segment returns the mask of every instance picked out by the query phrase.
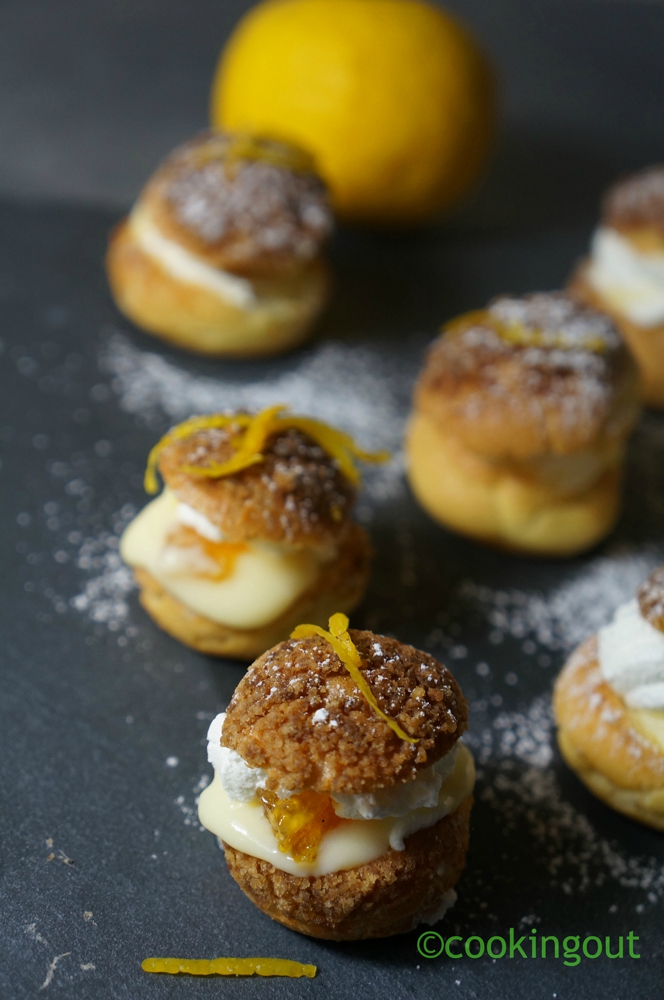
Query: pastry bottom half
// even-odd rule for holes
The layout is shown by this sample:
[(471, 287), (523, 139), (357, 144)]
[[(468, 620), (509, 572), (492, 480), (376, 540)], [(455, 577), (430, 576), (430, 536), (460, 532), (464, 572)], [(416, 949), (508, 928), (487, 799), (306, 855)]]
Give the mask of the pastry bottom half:
[(637, 362), (641, 379), (643, 400), (649, 405), (658, 408), (664, 408), (664, 324), (648, 327), (642, 326), (632, 321), (619, 310), (612, 307), (602, 295), (591, 286), (587, 279), (588, 262), (584, 262), (577, 270), (570, 281), (569, 290), (578, 298), (587, 304), (609, 315), (617, 325)]
[(469, 820), (473, 799), (469, 794), (454, 813), (441, 819), (432, 827), (418, 831), (406, 839), (404, 851), (391, 850), (381, 857), (352, 869), (319, 876), (296, 876), (276, 868), (269, 862), (252, 857), (223, 843), (230, 874), (252, 902), (268, 916), (292, 929), (313, 937), (337, 941), (385, 937), (406, 932), (437, 911), (460, 877), (465, 864), (469, 835)]
[(328, 298), (330, 280), (327, 266), (322, 259), (318, 259), (296, 274), (287, 278), (262, 279), (253, 283), (258, 293), (257, 303), (242, 309), (213, 291), (181, 280), (171, 275), (139, 246), (126, 219), (112, 233), (106, 263), (110, 284), (117, 306), (138, 326), (183, 348), (209, 355), (247, 357), (277, 354), (295, 347), (305, 339)]
[(579, 647), (567, 663), (556, 683), (554, 694), (554, 712), (558, 730), (558, 744), (567, 763), (590, 790), (612, 808), (644, 824), (664, 831), (664, 749), (646, 735), (644, 720), (653, 713), (630, 710), (616, 691), (603, 679), (598, 662), (596, 638), (591, 638)]
[(140, 589), (139, 599), (146, 611), (161, 628), (179, 641), (205, 654), (252, 661), (268, 649), (287, 638), (297, 625), (306, 622), (326, 627), (330, 616), (337, 612), (349, 614), (362, 599), (369, 577), (372, 553), (366, 532), (359, 525), (352, 525), (335, 560), (321, 567), (320, 575), (308, 589), (276, 620), (259, 628), (245, 629), (234, 628), (217, 623), (194, 612), (172, 595), (145, 568), (135, 567), (134, 574)]
[(417, 499), (433, 518), (454, 530), (500, 548), (524, 554), (569, 557), (592, 547), (612, 530), (619, 514), (621, 469), (617, 461), (603, 470), (589, 487), (564, 493), (561, 489), (534, 477), (521, 474), (505, 463), (489, 461), (467, 449), (452, 436), (442, 433), (436, 422), (426, 414), (416, 412), (410, 420), (407, 438), (407, 465), (409, 482)]

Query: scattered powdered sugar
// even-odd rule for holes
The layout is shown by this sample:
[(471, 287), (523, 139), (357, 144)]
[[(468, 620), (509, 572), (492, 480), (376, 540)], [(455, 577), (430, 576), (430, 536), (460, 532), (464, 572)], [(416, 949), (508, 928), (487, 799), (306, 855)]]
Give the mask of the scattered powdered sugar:
[(464, 737), (476, 754), (478, 766), (478, 797), (500, 814), (500, 827), (507, 836), (525, 821), (553, 883), (569, 895), (605, 884), (610, 879), (623, 887), (645, 891), (647, 902), (654, 903), (664, 898), (664, 867), (654, 858), (628, 857), (607, 840), (599, 835), (589, 820), (564, 798), (554, 766), (553, 731), (554, 727), (551, 703), (549, 697), (538, 697), (523, 712), (502, 712), (477, 736), (471, 732)]
[(464, 582), (461, 587), (461, 596), (477, 601), (484, 610), (492, 630), (490, 640), (496, 643), (509, 636), (519, 640), (531, 636), (545, 648), (567, 652), (610, 620), (616, 609), (623, 603), (632, 598), (639, 585), (662, 559), (662, 553), (650, 548), (639, 551), (618, 553), (609, 557), (599, 557), (589, 562), (581, 571), (547, 595), (536, 591), (498, 590), (469, 581)]
[(129, 609), (126, 597), (136, 587), (132, 570), (122, 562), (118, 549), (121, 533), (137, 512), (133, 505), (127, 504), (112, 517), (113, 531), (104, 530), (96, 536), (85, 538), (78, 549), (76, 564), (83, 571), (90, 574), (80, 593), (73, 597), (70, 602), (74, 609), (87, 615), (93, 622), (106, 625), (110, 631), (118, 631), (128, 615)]
[(210, 782), (210, 775), (206, 773), (201, 776), (192, 789), (193, 798), (193, 802), (189, 802), (187, 796), (181, 794), (174, 799), (174, 804), (180, 812), (183, 818), (184, 825), (190, 827), (197, 829), (201, 832), (205, 831), (205, 827), (203, 827), (198, 818), (198, 805), (202, 791), (207, 787)]
[(402, 438), (409, 402), (411, 380), (403, 366), (368, 348), (326, 343), (310, 351), (287, 370), (253, 381), (236, 381), (230, 378), (193, 375), (155, 353), (138, 350), (123, 334), (115, 333), (109, 339), (100, 360), (100, 367), (110, 375), (122, 409), (158, 430), (166, 422), (179, 422), (195, 414), (244, 409), (254, 411), (279, 402), (287, 404), (296, 412), (314, 416), (351, 433), (363, 448), (392, 451), (392, 460), (382, 465), (362, 467), (367, 496), (378, 501), (390, 499), (402, 493)]

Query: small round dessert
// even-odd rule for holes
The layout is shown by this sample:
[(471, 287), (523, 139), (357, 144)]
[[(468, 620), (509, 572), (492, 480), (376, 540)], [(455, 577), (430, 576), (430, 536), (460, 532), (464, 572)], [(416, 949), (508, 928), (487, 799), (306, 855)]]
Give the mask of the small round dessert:
[(561, 752), (569, 765), (592, 792), (614, 809), (649, 826), (664, 831), (664, 567), (659, 567), (640, 588), (636, 598), (619, 608), (612, 623), (601, 629), (597, 635), (587, 640), (574, 652), (558, 678), (554, 694), (554, 709)]
[(333, 225), (324, 184), (315, 173), (310, 156), (291, 146), (243, 135), (205, 132), (174, 151), (148, 182), (131, 213), (112, 233), (107, 258), (107, 273), (117, 305), (138, 326), (184, 348), (210, 355), (244, 357), (276, 354), (292, 348), (304, 340), (329, 297), (329, 272), (320, 250)]
[(359, 478), (354, 460), (379, 461), (388, 456), (361, 452), (348, 435), (311, 418), (284, 413), (285, 407), (275, 406), (257, 414), (216, 415), (194, 418), (171, 430), (152, 451), (146, 475), (146, 489), (154, 494), (159, 489), (155, 473), (157, 463), (166, 484), (160, 496), (146, 506), (124, 531), (120, 549), (123, 560), (134, 569), (143, 607), (166, 632), (202, 653), (250, 660), (286, 637), (303, 616), (323, 624), (337, 607), (350, 612), (361, 600), (369, 577), (371, 556), (367, 533), (349, 517)]
[(664, 408), (664, 165), (658, 165), (627, 177), (610, 188), (603, 202), (600, 224), (593, 235), (590, 256), (578, 266), (570, 281), (570, 291), (591, 306), (602, 310), (613, 318), (637, 360), (642, 380), (645, 402), (654, 407)]
[(208, 735), (208, 757), (215, 770), (214, 780), (200, 797), (200, 822), (220, 838), (231, 875), (250, 899), (267, 915), (294, 930), (319, 938), (343, 940), (384, 937), (408, 931), (421, 922), (435, 923), (456, 899), (455, 886), (465, 865), (474, 779), (473, 757), (459, 738), (467, 728), (467, 705), (452, 674), (432, 657), (398, 641), (366, 631), (347, 630), (348, 619), (339, 613), (331, 617), (328, 630), (301, 625), (290, 639), (266, 653), (251, 666), (237, 688), (227, 711), (212, 722)]
[(626, 442), (639, 416), (638, 377), (634, 364), (610, 318), (582, 306), (562, 292), (532, 294), (523, 298), (498, 297), (486, 310), (469, 313), (448, 324), (431, 349), (415, 391), (414, 408), (407, 432), (407, 471), (412, 490), (425, 509), (442, 524), (483, 542), (518, 553), (564, 557), (573, 555), (593, 546), (611, 530), (619, 514), (620, 482)]

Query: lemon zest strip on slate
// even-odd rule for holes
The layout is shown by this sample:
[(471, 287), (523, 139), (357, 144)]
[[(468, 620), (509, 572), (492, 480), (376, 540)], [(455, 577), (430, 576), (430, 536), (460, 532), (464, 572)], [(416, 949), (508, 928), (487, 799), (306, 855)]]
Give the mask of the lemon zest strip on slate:
[(143, 971), (150, 973), (155, 973), (199, 975), (246, 976), (256, 975), (265, 977), (278, 976), (292, 978), (314, 978), (317, 972), (317, 966), (284, 959), (264, 958), (232, 958), (198, 959), (156, 958), (145, 958), (141, 964)]
[(387, 724), (396, 734), (399, 738), (413, 744), (419, 740), (410, 736), (402, 729), (396, 721), (388, 716), (381, 710), (371, 689), (361, 672), (362, 660), (358, 651), (348, 633), (349, 618), (340, 612), (331, 616), (329, 620), (329, 632), (319, 626), (311, 624), (303, 624), (296, 627), (291, 634), (291, 639), (297, 639), (316, 634), (328, 641), (337, 655), (341, 659), (352, 678), (371, 707)]
[(542, 328), (528, 327), (516, 321), (507, 322), (491, 315), (490, 310), (472, 310), (449, 321), (442, 326), (441, 332), (459, 336), (476, 325), (489, 327), (495, 331), (503, 341), (519, 347), (548, 347), (560, 350), (583, 349), (596, 354), (606, 353), (607, 345), (600, 337), (588, 336), (575, 344), (561, 333), (556, 336), (546, 334)]
[(301, 430), (313, 439), (329, 455), (334, 459), (343, 475), (355, 486), (359, 485), (361, 478), (355, 462), (380, 463), (391, 458), (388, 451), (370, 452), (361, 449), (350, 435), (314, 418), (288, 413), (284, 404), (267, 407), (255, 415), (243, 414), (215, 414), (192, 418), (174, 427), (154, 446), (149, 454), (144, 483), (146, 492), (153, 494), (158, 491), (157, 468), (159, 456), (165, 447), (178, 440), (182, 440), (208, 428), (224, 428), (232, 424), (244, 431), (236, 442), (232, 442), (235, 453), (227, 462), (204, 465), (184, 465), (180, 470), (191, 475), (206, 478), (221, 478), (263, 461), (263, 452), (270, 435), (292, 428)]

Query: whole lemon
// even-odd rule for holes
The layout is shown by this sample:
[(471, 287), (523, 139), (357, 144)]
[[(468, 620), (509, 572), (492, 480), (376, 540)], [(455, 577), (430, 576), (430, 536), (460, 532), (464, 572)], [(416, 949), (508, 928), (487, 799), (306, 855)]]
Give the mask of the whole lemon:
[(444, 11), (421, 0), (266, 0), (251, 10), (238, 25), (223, 52), (215, 74), (212, 97), (212, 126), (255, 133), (290, 141), (311, 151), (331, 191), (334, 207), (341, 216), (354, 221), (388, 224), (405, 224), (423, 220), (454, 202), (472, 185), (486, 160), (494, 116), (492, 77), (485, 58), (466, 29)]

